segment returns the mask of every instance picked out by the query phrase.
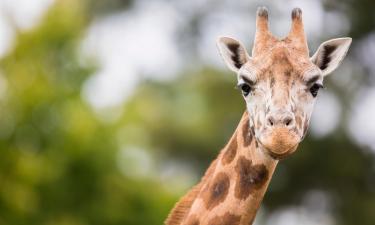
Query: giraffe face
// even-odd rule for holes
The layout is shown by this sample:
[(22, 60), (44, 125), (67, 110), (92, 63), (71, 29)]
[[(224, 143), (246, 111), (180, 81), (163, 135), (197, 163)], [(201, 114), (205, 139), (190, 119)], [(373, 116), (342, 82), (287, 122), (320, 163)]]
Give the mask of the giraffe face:
[(280, 157), (283, 155), (292, 153), (303, 138), (307, 131), (310, 119), (319, 89), (323, 86), (323, 76), (321, 70), (308, 59), (304, 59), (301, 57), (293, 57), (293, 55), (283, 42), (279, 42), (268, 54), (258, 58), (251, 58), (237, 71), (238, 86), (246, 103), (247, 109), (249, 113), (249, 122), (250, 130), (259, 143), (275, 157)]
[(313, 56), (309, 57), (308, 47), (304, 35), (302, 21), (302, 11), (295, 8), (292, 13), (292, 26), (291, 31), (287, 37), (283, 39), (276, 38), (269, 33), (267, 20), (268, 12), (261, 8), (258, 12), (256, 36), (251, 58), (241, 43), (233, 38), (225, 37), (219, 38), (218, 45), (220, 53), (228, 67), (237, 74), (238, 86), (246, 103), (249, 114), (249, 128), (260, 145), (274, 158), (283, 158), (294, 152), (306, 133), (308, 128), (310, 119), (319, 89), (323, 87), (323, 78), (337, 67), (345, 56), (351, 42), (351, 38), (345, 38), (333, 39), (322, 44)]

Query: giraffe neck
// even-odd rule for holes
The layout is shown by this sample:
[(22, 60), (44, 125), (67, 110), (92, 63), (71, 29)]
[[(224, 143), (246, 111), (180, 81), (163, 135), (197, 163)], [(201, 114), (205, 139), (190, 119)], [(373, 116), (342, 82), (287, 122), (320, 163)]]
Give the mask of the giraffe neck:
[(166, 221), (166, 225), (246, 225), (251, 225), (265, 193), (278, 161), (269, 156), (258, 144), (249, 131), (249, 118), (247, 112), (245, 112), (236, 130), (228, 143), (206, 172), (200, 183), (194, 187), (191, 191), (178, 202)]

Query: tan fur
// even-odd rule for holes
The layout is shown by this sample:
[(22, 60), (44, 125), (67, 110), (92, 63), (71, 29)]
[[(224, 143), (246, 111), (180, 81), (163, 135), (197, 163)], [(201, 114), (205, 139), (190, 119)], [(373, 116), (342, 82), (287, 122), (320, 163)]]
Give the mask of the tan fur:
[(176, 203), (173, 209), (168, 216), (165, 222), (166, 225), (179, 225), (186, 217), (194, 200), (195, 200), (201, 189), (203, 185), (210, 177), (213, 173), (215, 169), (217, 160), (214, 160), (210, 165), (205, 174), (199, 183), (196, 185), (184, 196)]
[(170, 225), (176, 225), (181, 224), (182, 220), (185, 219), (186, 216), (192, 204), (201, 189), (202, 183), (201, 181), (200, 183), (196, 185), (184, 196), (177, 202), (175, 206), (168, 216), (165, 222), (165, 224)]
[(296, 147), (296, 143), (299, 141), (296, 136), (291, 136), (289, 130), (284, 128), (275, 128), (274, 133), (275, 133), (273, 138), (269, 137), (270, 140), (264, 140), (267, 141), (263, 143), (265, 148), (267, 149), (271, 149), (273, 150), (268, 152), (274, 157), (281, 158), (285, 158), (283, 157), (289, 155), (294, 151)]
[[(228, 212), (227, 207), (233, 209), (230, 213), (236, 215), (240, 215), (240, 225), (244, 224), (243, 220), (247, 223), (255, 218), (255, 214), (248, 214), (248, 212), (256, 212), (259, 206), (269, 182), (277, 162), (258, 149), (257, 151), (254, 138), (250, 145), (246, 139), (249, 134), (249, 114), (245, 111), (239, 124), (229, 142), (233, 142), (234, 138), (238, 143), (236, 151), (236, 155), (233, 161), (227, 164), (223, 164), (223, 158), (226, 152), (231, 146), (230, 144), (226, 145), (219, 155), (206, 172), (200, 183), (195, 186), (177, 203), (165, 222), (166, 225), (186, 225), (190, 222), (189, 218), (195, 217), (200, 221), (199, 225), (209, 225), (209, 222), (216, 221), (216, 218), (222, 217)], [(218, 174), (223, 173), (230, 174), (230, 188), (225, 200), (226, 204), (220, 203), (213, 206), (210, 204), (208, 209), (205, 202), (206, 197), (210, 190), (210, 186), (214, 181)], [(246, 193), (242, 195), (242, 199), (237, 199), (234, 195), (235, 182), (242, 185), (244, 181), (239, 180), (241, 176), (235, 171), (239, 157), (243, 158), (245, 157), (253, 163), (247, 170), (245, 168), (245, 174), (254, 176), (254, 181), (248, 181), (251, 185), (247, 191), (247, 195), (252, 197), (245, 197)], [(257, 174), (258, 168), (264, 168), (267, 172), (267, 176)], [(253, 185), (251, 182), (255, 182)], [(254, 201), (254, 203), (249, 203)]]
[(273, 42), (277, 41), (275, 37), (273, 37), (269, 30), (268, 25), (268, 12), (266, 8), (262, 7), (260, 8), (259, 8), (257, 12), (256, 25), (256, 30), (253, 49), (252, 56), (256, 56), (262, 54), (263, 51), (264, 53), (264, 49), (272, 45)]

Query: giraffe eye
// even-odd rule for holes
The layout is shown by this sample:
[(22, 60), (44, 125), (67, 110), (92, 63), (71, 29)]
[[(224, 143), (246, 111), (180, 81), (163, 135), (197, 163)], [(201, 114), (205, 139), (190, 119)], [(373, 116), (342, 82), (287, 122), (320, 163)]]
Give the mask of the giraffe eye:
[(239, 86), (240, 90), (241, 88), (242, 93), (244, 96), (244, 97), (248, 96), (248, 95), (251, 91), (251, 86), (245, 83), (241, 84)]
[(314, 98), (315, 97), (316, 97), (318, 93), (319, 89), (323, 87), (321, 84), (315, 83), (312, 87), (311, 85), (310, 92)]

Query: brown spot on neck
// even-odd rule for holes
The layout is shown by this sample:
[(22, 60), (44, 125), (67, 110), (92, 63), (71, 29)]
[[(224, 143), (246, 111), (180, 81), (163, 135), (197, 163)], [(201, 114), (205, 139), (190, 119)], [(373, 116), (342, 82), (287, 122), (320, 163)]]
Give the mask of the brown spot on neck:
[(275, 83), (275, 78), (272, 76), (270, 80), (270, 89), (272, 89)]
[(214, 178), (204, 189), (202, 194), (202, 198), (205, 204), (207, 209), (210, 210), (212, 209), (221, 203), (225, 200), (228, 194), (228, 190), (230, 185), (230, 181), (228, 175), (223, 172), (219, 172)]
[(241, 156), (238, 161), (235, 167), (237, 174), (235, 189), (235, 197), (241, 199), (245, 199), (253, 192), (261, 188), (266, 184), (268, 177), (268, 171), (265, 165), (252, 165), (252, 161), (247, 159), (243, 156)]
[(246, 119), (246, 120), (243, 125), (242, 128), (242, 137), (243, 139), (244, 147), (248, 147), (251, 143), (252, 139), (252, 136), (250, 132), (249, 119)]
[(231, 163), (235, 157), (237, 152), (237, 147), (238, 147), (237, 143), (237, 139), (236, 132), (232, 137), (229, 143), (224, 151), (223, 158), (222, 156), (222, 161), (223, 165), (225, 165)]
[(255, 136), (255, 130), (254, 126), (251, 126), (250, 128), (250, 132), (252, 136)]
[(232, 214), (228, 212), (223, 215), (224, 216), (219, 216), (215, 217), (208, 222), (208, 225), (238, 225), (240, 224), (241, 216)]

